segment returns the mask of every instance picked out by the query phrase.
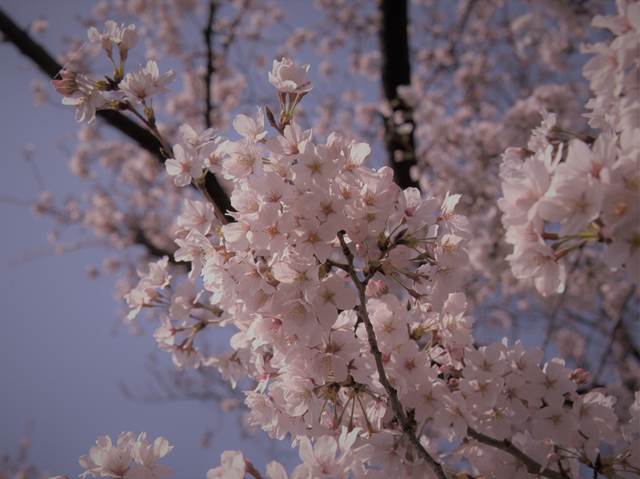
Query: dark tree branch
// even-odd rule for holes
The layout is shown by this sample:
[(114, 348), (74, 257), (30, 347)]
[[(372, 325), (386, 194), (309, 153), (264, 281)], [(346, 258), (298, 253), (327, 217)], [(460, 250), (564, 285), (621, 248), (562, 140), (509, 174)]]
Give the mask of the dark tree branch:
[(215, 70), (213, 46), (213, 26), (217, 5), (216, 0), (210, 0), (209, 5), (208, 17), (206, 26), (203, 32), (206, 50), (206, 70), (204, 78), (205, 86), (205, 93), (206, 97), (205, 102), (205, 127), (209, 129), (212, 125), (211, 116), (213, 112), (213, 104), (211, 92), (211, 84)]
[[(620, 325), (619, 332), (619, 337), (622, 347), (626, 354), (634, 358), (635, 360), (640, 362), (640, 348), (633, 342), (633, 337), (629, 331), (627, 326), (623, 320)], [(637, 316), (633, 319), (638, 320)]]
[[(161, 258), (167, 255), (170, 262), (174, 264), (178, 264), (175, 260), (173, 255), (175, 251), (169, 251), (159, 247), (155, 245), (142, 229), (134, 228), (135, 234), (133, 241), (137, 244), (145, 247), (149, 255)], [(184, 263), (182, 264), (188, 265), (188, 263)]]
[[(22, 29), (0, 8), (0, 28), (5, 40), (15, 45), (22, 54), (28, 58), (44, 73), (50, 78), (55, 78), (63, 68), (41, 45), (34, 41), (28, 33)], [(160, 141), (148, 130), (119, 112), (112, 110), (100, 110), (96, 114), (107, 123), (134, 141), (142, 148), (154, 155), (161, 163), (165, 162), (167, 151), (164, 155)], [(221, 212), (225, 213), (232, 210), (231, 204), (228, 196), (221, 184), (213, 174), (207, 172), (205, 180), (205, 185), (207, 193)], [(228, 221), (234, 221), (233, 217), (224, 214)]]
[[(411, 84), (411, 74), (409, 54), (408, 25), (408, 9), (407, 0), (380, 0), (379, 9), (381, 14), (380, 45), (382, 56), (382, 85), (385, 97), (393, 112), (385, 121), (385, 141), (388, 157), (388, 163), (393, 169), (396, 182), (401, 188), (418, 187), (418, 183), (410, 178), (410, 169), (417, 164), (414, 133), (415, 126), (412, 107), (400, 98), (397, 93), (397, 87)], [(400, 116), (402, 123), (410, 125), (410, 131), (399, 131), (395, 118)]]

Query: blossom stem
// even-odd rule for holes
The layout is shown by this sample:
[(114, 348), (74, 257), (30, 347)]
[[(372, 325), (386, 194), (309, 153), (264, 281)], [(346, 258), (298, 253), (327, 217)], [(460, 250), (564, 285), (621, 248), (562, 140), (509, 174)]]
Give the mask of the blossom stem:
[(250, 475), (256, 479), (263, 479), (262, 475), (260, 473), (250, 461), (246, 460), (245, 461), (245, 465), (246, 473)]
[(379, 379), (387, 394), (391, 407), (402, 430), (419, 455), (430, 467), (438, 479), (448, 479), (442, 465), (432, 457), (420, 442), (414, 431), (396, 391), (389, 381), (383, 363), (382, 354), (378, 346), (374, 329), (368, 314), (366, 303), (366, 280), (360, 281), (354, 266), (354, 256), (344, 239), (345, 231), (338, 232), (338, 238), (344, 254), (347, 260), (347, 266), (346, 270), (358, 291), (359, 303), (358, 314), (365, 326), (370, 350), (374, 357)]
[(523, 452), (508, 439), (502, 440), (495, 439), (477, 431), (468, 426), (467, 432), (470, 437), (481, 443), (501, 450), (516, 458), (525, 465), (529, 473), (551, 479), (571, 479), (566, 473), (559, 472), (547, 469), (543, 471), (542, 465), (535, 461)]
[[(168, 144), (159, 131), (153, 119), (154, 115), (152, 113), (146, 117), (139, 112), (132, 104), (126, 102), (127, 109), (133, 113), (136, 117), (140, 119), (143, 123), (149, 130), (152, 135), (157, 139), (161, 146), (161, 152), (166, 159), (171, 157), (171, 153), (172, 149)], [(153, 110), (145, 104), (144, 107), (146, 112), (147, 111), (153, 112)]]

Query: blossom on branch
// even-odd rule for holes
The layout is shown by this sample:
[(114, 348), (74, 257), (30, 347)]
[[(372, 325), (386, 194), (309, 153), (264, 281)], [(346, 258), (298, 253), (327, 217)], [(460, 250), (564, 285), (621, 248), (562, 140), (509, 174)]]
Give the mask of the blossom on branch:
[(81, 466), (86, 470), (80, 476), (81, 478), (92, 477), (106, 477), (126, 479), (160, 479), (172, 476), (172, 470), (167, 466), (155, 462), (169, 453), (173, 448), (165, 438), (161, 437), (156, 438), (153, 443), (149, 443), (145, 432), (136, 436), (133, 432), (124, 432), (119, 435), (115, 446), (109, 436), (99, 437), (96, 441), (96, 446), (92, 447), (88, 455), (82, 456), (79, 461)]
[(312, 90), (312, 85), (307, 76), (310, 65), (296, 65), (290, 58), (284, 58), (281, 60), (274, 60), (271, 71), (268, 75), (269, 82), (281, 93), (307, 93)]
[[(190, 263), (188, 271), (163, 259), (138, 272), (140, 279), (125, 297), (132, 319), (145, 308), (160, 319), (153, 337), (178, 369), (214, 368), (235, 388), (243, 388), (248, 422), (275, 438), (291, 440), (299, 449), (301, 463), (291, 472), (291, 478), (444, 477), (467, 474), (503, 479), (515, 477), (578, 478), (581, 470), (612, 476), (630, 477), (638, 471), (637, 399), (630, 409), (631, 421), (619, 428), (614, 397), (583, 387), (589, 375), (557, 358), (547, 359), (540, 350), (526, 350), (520, 341), (482, 341), (474, 336), (470, 297), (461, 292), (468, 273), (469, 249), (478, 225), (461, 213), (466, 197), (397, 186), (392, 168), (367, 166), (372, 147), (335, 131), (323, 137), (302, 128), (295, 108), (312, 89), (307, 70), (286, 58), (274, 63), (268, 80), (278, 91), (279, 116), (264, 110), (272, 130), (266, 132), (261, 108), (254, 118), (239, 113), (231, 123), (241, 138), (232, 141), (183, 123), (174, 142), (164, 140), (144, 99), (164, 88), (166, 78), (159, 76), (155, 63), (105, 86), (154, 133), (173, 156), (166, 161), (166, 171), (176, 186), (202, 186), (209, 174), (220, 173), (231, 193), (231, 224), (220, 220), (206, 193), (200, 201), (187, 198), (171, 232), (176, 246), (173, 261)], [(567, 257), (593, 243), (604, 250), (602, 260), (635, 276), (638, 263), (638, 148), (632, 96), (638, 63), (629, 59), (629, 42), (635, 38), (637, 10), (620, 1), (619, 19), (598, 19), (620, 36), (610, 44), (618, 60), (613, 77), (625, 79), (610, 87), (595, 74), (608, 59), (592, 64), (584, 73), (592, 78), (598, 100), (590, 105), (592, 123), (609, 126), (594, 139), (562, 130), (555, 114), (544, 112), (543, 124), (533, 132), (526, 148), (511, 148), (504, 152), (500, 174), (503, 196), (498, 204), (512, 253), (506, 258), (516, 279), (530, 281), (544, 296), (566, 291)], [(115, 446), (106, 437), (81, 461), (86, 474), (119, 477), (157, 477), (166, 472), (154, 463), (171, 449), (165, 439), (148, 444), (145, 437), (124, 433)], [(226, 451), (207, 478), (262, 476), (240, 451)], [(212, 354), (202, 345), (203, 332), (220, 327), (232, 329), (228, 351)], [(282, 479), (289, 475), (279, 463), (269, 464), (266, 477)], [(73, 95), (76, 81), (68, 77), (58, 88)], [(144, 116), (134, 109), (138, 101), (145, 106)], [(117, 35), (107, 32), (105, 42)]]
[(172, 69), (160, 75), (157, 63), (155, 61), (149, 60), (145, 67), (133, 72), (127, 74), (119, 84), (120, 90), (130, 99), (135, 102), (142, 101), (157, 94), (168, 91), (167, 85), (175, 80), (175, 74)]
[(109, 20), (105, 22), (105, 30), (101, 33), (94, 27), (88, 28), (88, 38), (93, 43), (99, 44), (111, 60), (112, 58), (112, 49), (114, 45), (118, 48), (121, 61), (126, 60), (128, 51), (134, 47), (138, 40), (138, 35), (136, 31), (135, 25), (130, 25), (126, 26), (120, 25), (113, 21)]

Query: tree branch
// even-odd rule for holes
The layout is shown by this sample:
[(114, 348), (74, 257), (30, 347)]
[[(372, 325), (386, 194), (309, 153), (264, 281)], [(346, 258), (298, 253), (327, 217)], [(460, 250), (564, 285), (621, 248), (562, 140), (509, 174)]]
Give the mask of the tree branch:
[(211, 117), (213, 110), (213, 105), (211, 91), (211, 84), (215, 71), (213, 45), (213, 26), (217, 5), (216, 0), (210, 0), (209, 5), (207, 24), (203, 31), (204, 40), (206, 49), (206, 71), (204, 76), (205, 88), (205, 110), (204, 114), (205, 120), (205, 127), (209, 129), (212, 125)]
[[(399, 97), (397, 93), (397, 87), (411, 84), (408, 32), (408, 9), (407, 0), (380, 0), (379, 9), (382, 18), (379, 38), (382, 57), (382, 84), (385, 97), (392, 110), (391, 115), (385, 119), (385, 142), (388, 155), (388, 163), (394, 171), (395, 182), (402, 188), (418, 187), (418, 183), (411, 179), (410, 169), (417, 164), (415, 147), (413, 111), (412, 107)], [(410, 126), (410, 131), (400, 130), (394, 119), (399, 116), (403, 123)]]
[(542, 470), (542, 466), (523, 452), (510, 441), (506, 439), (502, 440), (495, 439), (479, 432), (468, 426), (468, 436), (481, 443), (501, 450), (513, 456), (526, 466), (528, 473), (541, 476), (551, 479), (568, 479), (568, 475), (548, 469)]
[(439, 479), (448, 479), (441, 464), (435, 460), (421, 444), (412, 426), (400, 401), (396, 390), (389, 381), (385, 371), (382, 358), (382, 354), (378, 347), (374, 329), (368, 315), (366, 303), (366, 285), (359, 279), (354, 266), (354, 256), (345, 241), (344, 236), (344, 231), (338, 232), (338, 238), (344, 254), (347, 260), (347, 265), (346, 270), (358, 291), (359, 299), (358, 315), (364, 324), (366, 329), (369, 346), (371, 352), (374, 357), (380, 382), (384, 388), (390, 402), (391, 407), (402, 430), (405, 435), (417, 451), (419, 457), (425, 461)]
[[(173, 255), (175, 251), (169, 251), (159, 247), (155, 245), (142, 229), (134, 226), (135, 235), (133, 240), (137, 244), (145, 247), (148, 253), (153, 256), (160, 258), (168, 256), (170, 262), (174, 264), (178, 264), (175, 260)], [(182, 263), (184, 264), (188, 266), (188, 263)]]
[[(604, 371), (613, 347), (619, 332), (623, 328), (624, 314), (627, 307), (635, 292), (635, 286), (632, 285), (622, 301), (616, 318), (608, 336), (606, 345), (603, 351), (596, 371), (593, 376), (593, 383), (597, 383), (600, 377)], [(601, 311), (610, 321), (611, 319), (607, 312), (603, 307)]]
[[(338, 237), (344, 255), (347, 260), (346, 264), (330, 261), (328, 265), (340, 268), (348, 274), (357, 289), (359, 298), (358, 315), (365, 327), (370, 350), (374, 357), (380, 382), (384, 388), (395, 416), (403, 431), (422, 459), (426, 461), (439, 479), (447, 479), (442, 465), (433, 458), (420, 442), (398, 397), (397, 391), (390, 383), (385, 371), (381, 352), (378, 347), (376, 335), (369, 317), (366, 305), (366, 288), (368, 280), (373, 275), (366, 275), (364, 280), (360, 280), (354, 266), (354, 256), (344, 238), (345, 232), (340, 230)], [(508, 440), (497, 440), (476, 431), (468, 426), (468, 436), (479, 442), (504, 451), (516, 458), (525, 465), (529, 473), (538, 475), (552, 479), (569, 479), (566, 474), (548, 469), (542, 471), (542, 466), (519, 449)]]
[[(55, 78), (63, 68), (51, 55), (51, 54), (38, 43), (34, 41), (26, 31), (22, 29), (0, 8), (0, 31), (4, 36), (5, 40), (15, 45), (22, 54), (28, 58), (45, 74), (50, 78)], [(169, 151), (163, 154), (162, 145), (156, 137), (149, 131), (121, 113), (113, 110), (99, 110), (97, 115), (111, 126), (134, 141), (142, 148), (148, 151), (163, 164)], [(208, 172), (205, 179), (205, 186), (208, 194), (220, 211), (224, 213), (227, 221), (235, 220), (225, 212), (233, 210), (230, 200), (223, 187), (212, 173)]]

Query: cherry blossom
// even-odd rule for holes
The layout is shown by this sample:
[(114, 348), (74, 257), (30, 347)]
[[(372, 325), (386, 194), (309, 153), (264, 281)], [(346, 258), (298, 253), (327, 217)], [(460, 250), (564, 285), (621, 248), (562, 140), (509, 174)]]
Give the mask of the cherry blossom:
[[(638, 282), (634, 241), (634, 228), (640, 218), (637, 208), (631, 204), (638, 204), (637, 187), (627, 188), (631, 183), (635, 184), (635, 172), (624, 178), (616, 172), (625, 171), (637, 162), (637, 150), (624, 148), (622, 142), (638, 126), (625, 122), (623, 114), (614, 109), (631, 107), (627, 100), (613, 101), (625, 95), (625, 90), (635, 90), (633, 83), (625, 83), (618, 79), (626, 75), (626, 48), (622, 33), (614, 26), (625, 17), (623, 12), (618, 16), (594, 18), (594, 25), (610, 28), (622, 35), (608, 44), (603, 42), (589, 48), (589, 52), (596, 54), (584, 67), (583, 73), (589, 81), (594, 97), (587, 105), (591, 110), (591, 125), (601, 130), (590, 146), (578, 137), (559, 145), (554, 138), (558, 129), (555, 116), (549, 115), (541, 127), (533, 132), (529, 145), (530, 151), (508, 149), (504, 156), (501, 171), (503, 196), (499, 204), (504, 213), (503, 222), (507, 228), (507, 241), (515, 247), (510, 258), (514, 275), (520, 279), (533, 279), (536, 287), (543, 295), (563, 292), (565, 288), (566, 270), (564, 257), (595, 242), (603, 244), (602, 260), (613, 269), (625, 268), (633, 282)], [(637, 59), (628, 66), (634, 71), (638, 69)], [(634, 36), (631, 20), (629, 35)]]
[(109, 58), (112, 58), (112, 49), (114, 45), (118, 48), (121, 61), (126, 60), (127, 52), (136, 45), (138, 38), (135, 25), (130, 25), (126, 26), (120, 25), (113, 21), (109, 20), (105, 22), (105, 30), (101, 33), (94, 27), (88, 28), (88, 38), (93, 43), (99, 44), (105, 52)]
[(86, 470), (80, 476), (81, 478), (90, 477), (107, 477), (133, 479), (158, 479), (171, 476), (173, 471), (167, 466), (155, 463), (171, 451), (172, 447), (165, 438), (159, 437), (154, 440), (153, 444), (149, 444), (146, 439), (146, 433), (142, 433), (137, 436), (131, 432), (124, 432), (119, 435), (115, 446), (109, 436), (103, 436), (97, 439), (95, 447), (91, 448), (89, 455), (80, 457), (80, 465)]
[(126, 75), (120, 83), (119, 87), (122, 92), (133, 101), (141, 101), (148, 97), (167, 91), (167, 85), (174, 81), (175, 77), (175, 73), (171, 70), (160, 75), (157, 63), (155, 61), (149, 60), (145, 67)]
[(298, 66), (290, 59), (284, 57), (281, 61), (274, 60), (272, 70), (268, 76), (270, 83), (282, 93), (308, 93), (313, 88), (307, 77), (310, 65)]
[(76, 107), (76, 120), (79, 122), (86, 122), (91, 123), (95, 118), (96, 111), (104, 106), (107, 101), (103, 94), (98, 88), (94, 81), (83, 74), (77, 74), (67, 70), (60, 71), (61, 80), (52, 80), (52, 82), (57, 91), (63, 95), (62, 104)]
[[(531, 132), (528, 144), (504, 150), (500, 170), (486, 189), (473, 185), (475, 177), (421, 178), (421, 189), (397, 185), (391, 167), (371, 168), (365, 161), (376, 149), (343, 131), (304, 130), (304, 99), (312, 90), (308, 65), (300, 66), (287, 57), (274, 61), (269, 77), (280, 112), (260, 108), (255, 118), (239, 113), (231, 123), (240, 139), (224, 138), (218, 129), (199, 130), (186, 121), (171, 134), (158, 126), (148, 96), (163, 92), (170, 76), (160, 76), (154, 61), (136, 72), (116, 71), (107, 86), (93, 82), (152, 131), (167, 155), (165, 170), (175, 187), (193, 186), (203, 197), (176, 201), (175, 222), (167, 231), (173, 247), (173, 265), (166, 257), (138, 271), (139, 279), (124, 296), (132, 322), (144, 308), (159, 321), (153, 337), (178, 369), (216, 368), (222, 377), (243, 394), (249, 422), (274, 438), (290, 440), (298, 449), (301, 462), (289, 475), (278, 462), (267, 465), (267, 477), (438, 477), (458, 476), (578, 478), (582, 472), (632, 478), (638, 471), (638, 396), (627, 412), (604, 390), (594, 389), (588, 373), (558, 358), (545, 358), (541, 349), (526, 350), (520, 341), (480, 339), (478, 306), (503, 297), (502, 290), (466, 295), (470, 261), (485, 269), (490, 260), (478, 252), (496, 239), (483, 237), (483, 222), (502, 222), (510, 255), (492, 243), (493, 255), (508, 262), (512, 276), (547, 296), (571, 291), (569, 259), (581, 255), (625, 272), (633, 285), (640, 269), (638, 233), (638, 151), (634, 78), (639, 64), (630, 52), (638, 36), (638, 4), (620, 1), (617, 14), (593, 20), (615, 33), (613, 41), (586, 48), (598, 58), (583, 68), (595, 96), (587, 105), (590, 126), (599, 130), (594, 138), (564, 129), (559, 115), (542, 110), (542, 124)], [(481, 119), (474, 86), (483, 87), (484, 55), (455, 57), (455, 46), (446, 46), (428, 57), (447, 66), (458, 62), (454, 82), (468, 86), (467, 105), (448, 118), (448, 103), (417, 84), (403, 86), (400, 94), (426, 126), (439, 115), (449, 119), (416, 134), (423, 144), (432, 144), (435, 158), (446, 158), (455, 142), (466, 142), (470, 123), (474, 146), (464, 153), (496, 157), (509, 138), (508, 121), (531, 116), (543, 101), (518, 101), (505, 115), (504, 136), (498, 125)], [(85, 476), (160, 477), (168, 471), (154, 463), (172, 449), (164, 438), (148, 443), (144, 434), (123, 433), (115, 445), (104, 436), (81, 462)], [(545, 64), (557, 65), (565, 32), (546, 40), (539, 12), (522, 14), (508, 26), (518, 56), (526, 57), (531, 46), (541, 45)], [(206, 477), (262, 477), (241, 451), (225, 451)], [(202, 186), (214, 174), (226, 181), (233, 211), (221, 211)], [(227, 352), (211, 353), (201, 346), (202, 333), (220, 327), (232, 330)], [(377, 110), (403, 134), (414, 132), (414, 121), (393, 105), (382, 105)], [(56, 85), (62, 94), (91, 105), (90, 79), (84, 92), (67, 73)], [(354, 72), (370, 76), (378, 67), (375, 52), (354, 57)], [(105, 34), (91, 33), (109, 55), (122, 30), (110, 23)], [(501, 278), (507, 301), (501, 306), (519, 308), (517, 287)], [(565, 97), (562, 88), (537, 87), (534, 95), (554, 101)], [(110, 200), (97, 195), (95, 202), (109, 211)], [(81, 117), (91, 116), (91, 106), (82, 106)], [(466, 209), (479, 213), (470, 218), (461, 212)]]

